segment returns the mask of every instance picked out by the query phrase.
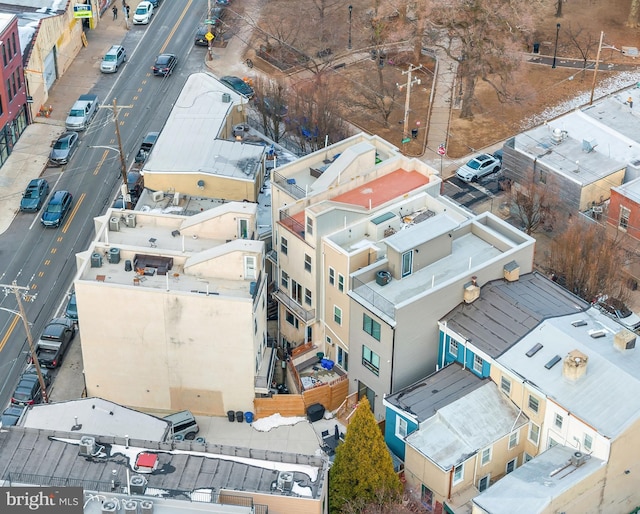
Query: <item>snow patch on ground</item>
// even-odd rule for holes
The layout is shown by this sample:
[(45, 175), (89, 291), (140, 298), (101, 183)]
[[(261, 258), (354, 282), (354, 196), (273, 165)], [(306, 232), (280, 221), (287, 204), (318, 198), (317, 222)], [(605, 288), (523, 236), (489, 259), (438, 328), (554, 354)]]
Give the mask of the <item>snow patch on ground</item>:
[(294, 425), (300, 422), (306, 421), (306, 417), (284, 417), (277, 413), (270, 416), (256, 420), (252, 422), (252, 427), (256, 430), (264, 432), (267, 432), (273, 428), (280, 426)]

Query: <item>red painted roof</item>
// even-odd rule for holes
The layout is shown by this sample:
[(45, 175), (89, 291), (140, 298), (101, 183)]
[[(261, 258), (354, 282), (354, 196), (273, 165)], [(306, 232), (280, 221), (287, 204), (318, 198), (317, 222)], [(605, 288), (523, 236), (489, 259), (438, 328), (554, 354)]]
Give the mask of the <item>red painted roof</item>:
[(143, 453), (145, 452), (139, 454), (136, 460), (136, 466), (142, 467), (154, 468), (158, 459), (157, 454), (147, 453)]
[(357, 188), (332, 198), (333, 201), (343, 203), (361, 206), (367, 208), (374, 208), (429, 183), (428, 177), (416, 171), (408, 171), (400, 169), (384, 176), (368, 182)]

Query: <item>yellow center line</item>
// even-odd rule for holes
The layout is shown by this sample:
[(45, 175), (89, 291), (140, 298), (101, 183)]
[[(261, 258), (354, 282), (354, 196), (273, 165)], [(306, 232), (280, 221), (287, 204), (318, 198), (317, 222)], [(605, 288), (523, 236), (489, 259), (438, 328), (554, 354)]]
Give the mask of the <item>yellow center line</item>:
[(62, 230), (63, 234), (67, 232), (70, 225), (75, 216), (83, 201), (86, 195), (86, 193), (82, 193), (76, 204), (73, 209), (70, 216), (69, 217)]
[(4, 336), (0, 342), (0, 352), (3, 349), (16, 326), (20, 317), (17, 315), (15, 315), (7, 331)]
[(98, 174), (108, 154), (108, 150), (105, 150), (102, 156), (93, 173), (95, 175), (94, 176)]
[(165, 42), (160, 51), (160, 53), (164, 53), (169, 43), (176, 31), (187, 12), (190, 7), (192, 3), (192, 0), (189, 0), (182, 13), (167, 38)]

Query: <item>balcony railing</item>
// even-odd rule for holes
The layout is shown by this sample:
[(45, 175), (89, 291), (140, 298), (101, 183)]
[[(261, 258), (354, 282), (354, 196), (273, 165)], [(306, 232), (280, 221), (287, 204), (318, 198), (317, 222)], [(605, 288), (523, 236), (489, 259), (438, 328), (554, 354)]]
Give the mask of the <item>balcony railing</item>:
[(392, 319), (395, 319), (395, 307), (393, 303), (383, 297), (372, 289), (359, 279), (354, 277), (352, 280), (352, 291), (374, 307), (379, 310)]
[(295, 315), (304, 322), (307, 323), (315, 318), (315, 309), (311, 309), (307, 310), (289, 296), (285, 291), (279, 289), (273, 292), (273, 297), (278, 301), (290, 310)]
[(280, 222), (282, 225), (301, 238), (304, 239), (305, 235), (305, 226), (301, 223), (290, 216), (286, 214), (282, 211), (280, 211)]
[(266, 258), (276, 265), (278, 264), (278, 254), (276, 250), (270, 249), (272, 250), (267, 251), (266, 256)]
[(275, 171), (273, 171), (273, 180), (279, 187), (288, 192), (292, 196), (297, 199), (303, 199), (306, 195), (305, 190), (299, 186), (295, 184), (295, 179), (286, 177), (282, 175)]

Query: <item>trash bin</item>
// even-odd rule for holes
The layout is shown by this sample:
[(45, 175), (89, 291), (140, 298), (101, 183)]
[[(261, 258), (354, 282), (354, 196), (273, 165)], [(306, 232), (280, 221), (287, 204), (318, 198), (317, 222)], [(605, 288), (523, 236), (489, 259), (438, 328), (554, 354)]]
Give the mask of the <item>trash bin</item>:
[(322, 404), (317, 403), (310, 405), (307, 409), (307, 417), (310, 422), (314, 422), (322, 419), (326, 410)]
[(246, 412), (245, 415), (245, 421), (248, 423), (252, 423), (253, 419), (253, 413), (251, 412)]
[(236, 421), (240, 423), (242, 423), (244, 418), (244, 414), (243, 411), (236, 411)]
[(233, 410), (229, 410), (227, 413), (228, 418), (229, 422), (234, 422), (235, 418), (235, 413)]
[(534, 42), (533, 45), (533, 53), (538, 55), (540, 47), (540, 43), (536, 42)]

